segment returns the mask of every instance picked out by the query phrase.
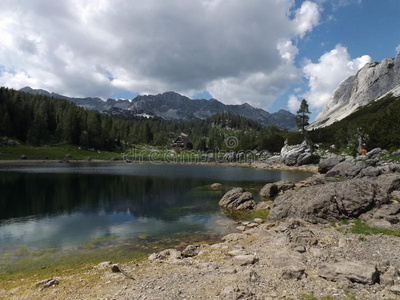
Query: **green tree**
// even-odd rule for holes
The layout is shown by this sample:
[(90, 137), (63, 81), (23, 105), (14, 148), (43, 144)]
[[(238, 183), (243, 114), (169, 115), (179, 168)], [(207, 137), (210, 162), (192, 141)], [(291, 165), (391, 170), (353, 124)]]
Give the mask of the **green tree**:
[(309, 106), (306, 100), (304, 98), (301, 102), (299, 110), (297, 111), (296, 120), (297, 126), (301, 129), (304, 134), (305, 130), (305, 128), (308, 124), (309, 118), (308, 114), (312, 113), (309, 110)]

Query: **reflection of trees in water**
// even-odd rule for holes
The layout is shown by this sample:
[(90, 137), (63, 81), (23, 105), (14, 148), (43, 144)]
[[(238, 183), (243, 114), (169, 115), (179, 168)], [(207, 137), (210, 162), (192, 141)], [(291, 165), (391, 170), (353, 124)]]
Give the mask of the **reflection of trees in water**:
[(217, 202), (222, 193), (197, 188), (211, 183), (198, 179), (186, 178), (176, 179), (145, 177), (137, 177), (122, 175), (53, 174), (3, 173), (0, 176), (0, 219), (5, 219), (23, 217), (34, 215), (43, 215), (78, 212), (106, 211), (106, 213), (121, 212), (126, 213), (128, 209), (137, 217), (151, 217), (166, 220), (173, 220), (191, 213), (214, 211), (218, 209)]

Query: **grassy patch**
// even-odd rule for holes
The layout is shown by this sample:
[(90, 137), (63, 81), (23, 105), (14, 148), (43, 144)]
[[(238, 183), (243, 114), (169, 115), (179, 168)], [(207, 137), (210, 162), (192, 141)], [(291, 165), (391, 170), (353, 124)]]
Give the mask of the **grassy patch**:
[(358, 219), (354, 221), (354, 224), (351, 229), (351, 232), (357, 234), (369, 235), (374, 234), (378, 234), (382, 233), (388, 235), (400, 236), (400, 230), (394, 230), (371, 227), (366, 224), (362, 221)]
[(113, 240), (117, 238), (117, 236), (109, 236), (111, 237), (107, 237), (95, 238), (88, 242), (89, 243), (81, 244), (80, 247), (82, 247), (84, 249), (91, 249), (96, 248), (102, 244), (107, 241)]
[(35, 147), (26, 145), (8, 146), (0, 146), (0, 160), (19, 160), (22, 154), (26, 155), (28, 160), (59, 160), (65, 158), (68, 153), (72, 157), (67, 159), (71, 160), (81, 160), (85, 159), (89, 157), (96, 160), (111, 160), (112, 157), (116, 157), (117, 159), (122, 160), (121, 153), (111, 152), (104, 152), (92, 151), (80, 149), (76, 146), (67, 144), (60, 144), (56, 145)]
[(269, 214), (269, 210), (268, 210), (258, 209), (260, 210), (246, 211), (235, 211), (228, 214), (228, 216), (237, 221), (250, 221), (256, 218), (259, 218), (265, 221), (267, 218)]

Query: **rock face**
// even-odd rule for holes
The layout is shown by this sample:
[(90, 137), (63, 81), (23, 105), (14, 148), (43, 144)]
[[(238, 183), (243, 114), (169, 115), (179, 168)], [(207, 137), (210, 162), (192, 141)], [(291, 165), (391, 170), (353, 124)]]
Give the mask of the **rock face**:
[(308, 164), (310, 164), (316, 161), (316, 157), (313, 156), (312, 151), (306, 140), (301, 143), (302, 144), (294, 145), (290, 146), (286, 144), (285, 145), (281, 150), (281, 158), (282, 162), (288, 166), (292, 166), (296, 165), (298, 166)]
[(219, 206), (224, 209), (229, 211), (236, 210), (248, 210), (253, 209), (256, 205), (255, 201), (253, 200), (253, 196), (250, 192), (246, 191), (242, 188), (233, 188), (227, 192), (219, 202)]
[(338, 221), (343, 218), (355, 218), (370, 210), (375, 206), (380, 206), (388, 201), (388, 197), (381, 190), (378, 184), (372, 180), (358, 179), (354, 179), (341, 182), (328, 183), (324, 185), (307, 187), (302, 189), (295, 193), (288, 193), (276, 198), (275, 203), (268, 217), (268, 220), (282, 220), (286, 218), (299, 218), (309, 222), (318, 223), (324, 223), (332, 221)]
[(356, 111), (358, 107), (362, 107), (384, 95), (390, 92), (395, 96), (400, 95), (400, 53), (396, 58), (386, 59), (381, 62), (372, 62), (367, 64), (355, 75), (348, 78), (342, 82), (334, 92), (326, 108), (317, 117), (315, 121), (311, 123), (308, 129), (314, 129), (327, 126), (346, 117)]

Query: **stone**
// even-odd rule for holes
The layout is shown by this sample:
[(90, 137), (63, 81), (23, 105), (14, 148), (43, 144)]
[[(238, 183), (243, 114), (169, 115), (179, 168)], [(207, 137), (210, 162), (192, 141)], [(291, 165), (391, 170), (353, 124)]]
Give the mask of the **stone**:
[(182, 252), (182, 256), (185, 257), (192, 257), (197, 255), (197, 247), (193, 245), (188, 245)]
[(318, 269), (318, 275), (321, 277), (331, 281), (337, 281), (342, 278), (346, 278), (352, 282), (355, 282), (363, 284), (367, 284), (371, 285), (378, 282), (379, 278), (379, 273), (375, 265), (369, 264), (363, 262), (357, 261), (341, 261), (336, 263), (326, 264), (322, 266)]
[(261, 224), (265, 222), (260, 218), (255, 218), (253, 221), (254, 223)]
[(297, 246), (296, 245), (293, 249), (293, 251), (295, 251), (301, 253), (305, 253), (306, 251), (306, 247), (301, 245)]
[(252, 283), (259, 281), (260, 277), (256, 271), (247, 269), (248, 270), (243, 271), (242, 275), (245, 279), (245, 281)]
[(343, 161), (335, 166), (329, 171), (326, 174), (327, 177), (341, 176), (343, 177), (352, 178), (358, 175), (363, 168), (365, 168), (365, 163), (361, 162), (355, 162)]
[(377, 177), (382, 174), (382, 169), (378, 167), (369, 166), (369, 167), (362, 169), (358, 175), (356, 176), (360, 178), (367, 177), (373, 177), (373, 178)]
[(35, 284), (35, 287), (39, 288), (40, 292), (41, 291), (47, 288), (58, 285), (59, 283), (59, 281), (55, 279), (51, 278), (50, 279), (46, 279), (39, 282)]
[(361, 179), (352, 179), (342, 182), (328, 183), (321, 186), (313, 186), (304, 188), (294, 193), (288, 193), (277, 197), (268, 217), (268, 221), (276, 221), (288, 218), (299, 218), (312, 223), (320, 223), (335, 222), (339, 221), (343, 218), (355, 218), (377, 206), (380, 206), (388, 200), (387, 198), (378, 194), (379, 187), (374, 181)]
[(392, 229), (392, 225), (389, 221), (382, 219), (369, 219), (371, 220), (367, 220), (366, 224), (371, 227), (379, 228), (384, 229)]
[(266, 184), (260, 191), (260, 196), (269, 198), (278, 195), (278, 194), (295, 188), (295, 184), (291, 182), (287, 181), (277, 181), (279, 182), (270, 183)]
[(395, 285), (389, 288), (390, 293), (391, 292), (396, 295), (400, 295), (400, 285)]
[(212, 185), (211, 183), (211, 188), (214, 189), (218, 189), (222, 188), (222, 184), (220, 183), (213, 183)]
[(318, 160), (319, 160), (319, 157), (314, 156), (311, 149), (306, 140), (304, 140), (301, 144), (290, 146), (285, 143), (284, 147), (281, 150), (281, 159), (283, 163), (289, 166), (290, 166), (299, 165), (297, 166), (314, 163)]
[(399, 201), (400, 201), (400, 191), (394, 191), (391, 193), (391, 197), (396, 200)]
[(240, 265), (241, 266), (245, 266), (250, 264), (254, 264), (256, 262), (256, 258), (255, 256), (250, 254), (245, 254), (247, 255), (237, 255), (233, 257), (233, 259), (235, 263)]
[(393, 191), (398, 190), (400, 189), (400, 175), (394, 174), (384, 174), (375, 179), (375, 182), (380, 186), (382, 194), (387, 196), (393, 192)]
[(339, 155), (333, 155), (333, 156), (320, 162), (318, 169), (318, 172), (322, 174), (325, 174), (338, 164), (344, 161), (344, 157)]
[(256, 205), (255, 210), (270, 210), (273, 206), (273, 201), (261, 201)]
[(259, 224), (253, 222), (253, 223), (248, 224), (246, 227), (250, 228), (254, 228), (258, 226)]
[(373, 215), (373, 219), (381, 219), (386, 221), (390, 223), (391, 224), (400, 224), (400, 204), (398, 203), (392, 203), (394, 204), (390, 204), (384, 205), (376, 211)]
[(121, 272), (121, 270), (119, 266), (120, 265), (115, 264), (113, 266), (112, 264), (111, 270), (113, 273), (117, 273)]
[(256, 205), (255, 201), (253, 200), (253, 196), (250, 192), (246, 191), (242, 188), (234, 188), (230, 190), (222, 197), (222, 198), (219, 203), (219, 206), (224, 209), (229, 211), (234, 210), (249, 210), (253, 209)]
[(20, 157), (20, 159), (24, 159), (23, 160), (27, 159), (27, 156), (24, 154), (23, 153)]
[(241, 231), (245, 231), (246, 230), (246, 226), (242, 225), (241, 226), (237, 226), (236, 229), (236, 230)]
[(305, 269), (301, 267), (294, 267), (290, 268), (286, 268), (282, 270), (281, 275), (284, 280), (293, 280), (291, 279), (299, 280), (302, 278), (305, 273)]
[(380, 285), (391, 286), (393, 285), (400, 280), (400, 274), (399, 270), (395, 267), (394, 266), (390, 266), (387, 271), (380, 275)]
[(366, 154), (367, 158), (371, 159), (372, 158), (376, 156), (381, 154), (382, 153), (382, 149), (380, 148), (376, 148), (370, 151)]
[(246, 251), (243, 249), (236, 249), (229, 251), (227, 254), (231, 256), (246, 255), (248, 254), (247, 251)]

